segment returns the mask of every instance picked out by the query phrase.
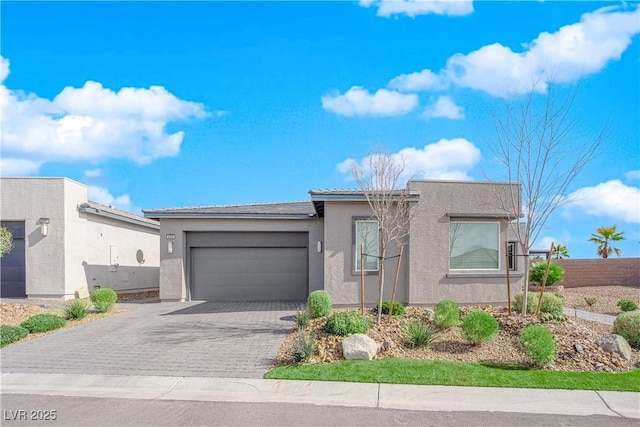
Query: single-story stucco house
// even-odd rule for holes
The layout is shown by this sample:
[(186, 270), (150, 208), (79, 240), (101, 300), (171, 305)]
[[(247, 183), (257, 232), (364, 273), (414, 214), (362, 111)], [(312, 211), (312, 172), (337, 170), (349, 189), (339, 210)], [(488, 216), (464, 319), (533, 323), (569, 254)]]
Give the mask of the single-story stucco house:
[[(335, 304), (357, 304), (360, 300), (360, 262), (357, 248), (364, 243), (368, 252), (377, 251), (377, 223), (371, 219), (371, 210), (363, 193), (358, 190), (310, 190), (310, 201), (227, 206), (194, 207), (144, 210), (144, 216), (160, 221), (160, 297), (162, 301), (210, 300), (215, 301), (304, 300), (311, 291), (323, 289), (330, 293)], [(498, 198), (511, 190), (520, 195), (520, 185), (503, 183), (410, 180), (408, 187), (413, 211), (399, 276), (397, 299), (408, 304), (429, 304), (448, 299), (461, 303), (502, 303), (507, 301), (506, 274), (510, 270), (512, 293), (522, 289), (524, 266), (517, 256), (517, 245), (510, 243), (507, 250), (514, 256), (505, 257), (505, 241), (511, 241), (509, 220), (514, 214), (499, 208)], [(366, 304), (377, 302), (378, 262), (373, 258), (364, 262)], [(396, 268), (396, 259), (385, 263), (385, 298), (389, 298)], [(399, 246), (388, 248), (388, 257), (398, 254)]]
[(0, 223), (14, 234), (14, 249), (1, 258), (0, 275), (0, 297), (5, 298), (72, 299), (80, 288), (86, 288), (90, 291), (98, 287), (108, 287), (120, 292), (139, 291), (157, 289), (159, 281), (159, 225), (157, 221), (97, 203), (88, 200), (88, 188), (84, 185), (66, 178), (14, 178), (8, 177), (0, 179)]

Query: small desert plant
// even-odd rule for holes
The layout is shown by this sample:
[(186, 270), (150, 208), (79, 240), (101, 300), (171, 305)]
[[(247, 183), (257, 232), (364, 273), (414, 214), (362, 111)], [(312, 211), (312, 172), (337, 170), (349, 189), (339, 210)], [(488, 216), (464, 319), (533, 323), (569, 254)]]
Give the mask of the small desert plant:
[(75, 300), (68, 302), (65, 308), (65, 313), (68, 319), (81, 319), (87, 316), (89, 309), (89, 304), (83, 300)]
[(117, 300), (117, 295), (113, 289), (107, 288), (102, 288), (93, 291), (90, 297), (91, 301), (98, 312), (103, 313), (108, 312), (115, 304)]
[(434, 309), (434, 320), (437, 326), (441, 328), (448, 328), (459, 324), (460, 318), (459, 313), (459, 309), (456, 303), (452, 301), (448, 300), (444, 300), (439, 302)]
[(563, 314), (563, 300), (555, 295), (551, 294), (544, 294), (542, 300), (540, 311), (544, 313), (554, 314), (555, 315), (559, 315)]
[(2, 325), (0, 328), (0, 347), (3, 347), (9, 344), (13, 343), (22, 339), (28, 335), (29, 331), (23, 327), (19, 326), (7, 325)]
[(479, 344), (483, 342), (491, 342), (499, 332), (499, 326), (497, 321), (494, 317), (487, 313), (482, 311), (470, 311), (464, 318), (462, 324), (462, 330), (466, 340), (474, 344)]
[(547, 322), (552, 321), (556, 321), (563, 322), (568, 320), (567, 316), (563, 314), (557, 315), (559, 314), (548, 314), (540, 318), (540, 321), (544, 323)]
[(640, 311), (630, 311), (621, 313), (615, 318), (614, 324), (613, 333), (624, 337), (628, 342), (630, 346), (640, 350)]
[(621, 300), (617, 303), (617, 306), (619, 306), (623, 312), (628, 312), (633, 311), (637, 309), (637, 306), (635, 302), (631, 300), (625, 299)]
[(407, 324), (405, 336), (407, 341), (412, 345), (417, 347), (426, 345), (430, 343), (433, 338), (433, 332), (430, 326), (424, 322), (418, 321), (413, 321)]
[(551, 363), (555, 359), (556, 349), (554, 337), (548, 329), (542, 326), (536, 325), (530, 325), (522, 329), (519, 336), (519, 342), (527, 356), (537, 365), (545, 365)]
[[(564, 271), (561, 267), (556, 264), (552, 262), (549, 266), (549, 270), (545, 286), (552, 286), (556, 283), (563, 281), (563, 277)], [(544, 276), (547, 267), (546, 263), (537, 263), (532, 265), (529, 274), (529, 279), (531, 283), (538, 283), (541, 287), (543, 280)]]
[(21, 326), (26, 329), (32, 333), (46, 332), (52, 330), (60, 328), (66, 325), (66, 320), (58, 315), (46, 314), (39, 314), (32, 316), (23, 322), (22, 322)]
[[(387, 301), (383, 301), (382, 306), (382, 312), (383, 314), (387, 314), (391, 311), (392, 315), (396, 316), (400, 316), (404, 315), (405, 311), (405, 308), (403, 304), (397, 301), (393, 301), (393, 307), (391, 310), (391, 302), (392, 301), (388, 300)], [(378, 309), (377, 305), (375, 309)]]
[(563, 294), (559, 292), (555, 292), (554, 295), (563, 300), (564, 300), (564, 296)]
[(358, 333), (363, 333), (370, 329), (372, 325), (371, 321), (365, 316), (357, 312), (351, 311), (347, 311), (345, 312), (340, 312), (332, 315), (328, 318), (323, 330), (331, 335), (345, 336)]
[(584, 297), (585, 303), (590, 307), (591, 307), (596, 304), (597, 300), (595, 297)]
[(309, 323), (311, 318), (310, 314), (308, 310), (300, 310), (294, 317), (294, 321), (298, 328), (303, 329), (307, 327)]
[(307, 309), (312, 319), (313, 318), (317, 318), (325, 316), (331, 314), (332, 306), (332, 301), (331, 297), (327, 291), (323, 290), (317, 290), (310, 293), (307, 300)]
[(316, 346), (315, 341), (315, 335), (302, 332), (299, 335), (295, 343), (291, 353), (296, 363), (304, 362), (308, 360), (313, 354)]
[[(527, 313), (531, 314), (535, 313), (539, 301), (539, 297), (537, 293), (532, 292), (528, 292), (527, 299)], [(513, 307), (516, 312), (521, 312), (522, 306), (523, 292), (518, 292), (515, 296)]]

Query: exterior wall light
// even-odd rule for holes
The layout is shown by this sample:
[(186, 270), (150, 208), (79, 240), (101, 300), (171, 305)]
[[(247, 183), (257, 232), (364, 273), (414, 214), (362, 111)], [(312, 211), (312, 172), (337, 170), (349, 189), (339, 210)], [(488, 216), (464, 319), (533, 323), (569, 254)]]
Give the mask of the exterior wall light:
[(41, 236), (45, 237), (46, 236), (48, 235), (48, 224), (50, 223), (50, 219), (48, 218), (40, 218), (38, 222), (40, 224), (40, 228)]
[(168, 254), (172, 254), (173, 252), (173, 239), (174, 241), (176, 237), (175, 234), (166, 234), (166, 239), (168, 240), (167, 245), (167, 252)]
[(317, 253), (321, 253), (322, 251), (322, 241), (317, 241)]

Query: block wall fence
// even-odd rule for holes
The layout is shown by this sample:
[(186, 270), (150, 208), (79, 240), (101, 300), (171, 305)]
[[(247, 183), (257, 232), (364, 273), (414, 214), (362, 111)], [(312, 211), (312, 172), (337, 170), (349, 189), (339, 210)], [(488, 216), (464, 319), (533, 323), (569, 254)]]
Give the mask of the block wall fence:
[(560, 284), (567, 288), (608, 285), (615, 286), (626, 286), (635, 287), (640, 289), (640, 258), (609, 258), (605, 259), (566, 259), (552, 260), (565, 270), (564, 281)]

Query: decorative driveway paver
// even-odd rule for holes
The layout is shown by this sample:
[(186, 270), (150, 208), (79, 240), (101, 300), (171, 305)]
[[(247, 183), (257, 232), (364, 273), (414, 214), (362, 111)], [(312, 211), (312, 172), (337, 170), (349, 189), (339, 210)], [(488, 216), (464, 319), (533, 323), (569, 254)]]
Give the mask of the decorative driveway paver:
[(131, 311), (84, 324), (22, 343), (11, 345), (0, 350), (0, 364), (2, 372), (98, 374), (221, 377), (238, 378), (261, 378), (271, 363), (292, 324), (292, 317), (299, 305), (294, 302), (258, 302), (236, 303), (189, 302), (175, 303), (145, 304)]

